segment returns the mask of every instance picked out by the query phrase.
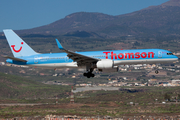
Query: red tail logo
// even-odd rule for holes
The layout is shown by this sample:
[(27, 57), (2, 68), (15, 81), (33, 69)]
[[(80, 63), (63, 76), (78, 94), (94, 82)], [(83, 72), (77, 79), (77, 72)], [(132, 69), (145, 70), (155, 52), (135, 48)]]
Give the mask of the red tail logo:
[[(19, 52), (22, 50), (22, 45), (19, 50), (17, 50), (15, 49), (15, 45), (11, 45), (12, 48), (14, 52), (18, 53)], [(23, 42), (20, 43), (23, 45)]]

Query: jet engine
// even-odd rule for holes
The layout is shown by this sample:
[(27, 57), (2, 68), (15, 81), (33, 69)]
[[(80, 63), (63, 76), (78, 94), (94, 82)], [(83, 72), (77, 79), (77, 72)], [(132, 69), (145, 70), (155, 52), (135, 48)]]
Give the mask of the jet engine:
[(106, 72), (117, 72), (118, 70), (118, 66), (114, 66), (114, 61), (109, 59), (102, 59), (96, 63), (96, 66), (99, 71)]

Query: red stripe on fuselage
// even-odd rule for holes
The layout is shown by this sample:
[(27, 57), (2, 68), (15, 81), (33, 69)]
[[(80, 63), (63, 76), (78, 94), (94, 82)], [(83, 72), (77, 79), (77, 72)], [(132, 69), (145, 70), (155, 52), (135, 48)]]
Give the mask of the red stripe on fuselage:
[(154, 53), (152, 52), (141, 52), (143, 53), (138, 52), (134, 53), (136, 54), (132, 53), (123, 53), (125, 54), (121, 53), (117, 54), (112, 52), (102, 52), (105, 53), (106, 57), (107, 60), (108, 58), (108, 54), (110, 53), (111, 55), (111, 59), (118, 59), (116, 58), (121, 59), (129, 59), (127, 58), (131, 59), (135, 59), (134, 58), (136, 59), (141, 58), (154, 58)]

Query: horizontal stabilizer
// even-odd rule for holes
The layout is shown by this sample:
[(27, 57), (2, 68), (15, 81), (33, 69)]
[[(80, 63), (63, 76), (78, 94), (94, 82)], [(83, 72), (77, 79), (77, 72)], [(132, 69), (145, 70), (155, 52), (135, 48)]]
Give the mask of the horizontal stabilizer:
[(23, 62), (27, 62), (27, 60), (25, 60), (18, 58), (7, 56), (6, 55), (2, 57), (7, 58), (14, 60), (14, 61)]

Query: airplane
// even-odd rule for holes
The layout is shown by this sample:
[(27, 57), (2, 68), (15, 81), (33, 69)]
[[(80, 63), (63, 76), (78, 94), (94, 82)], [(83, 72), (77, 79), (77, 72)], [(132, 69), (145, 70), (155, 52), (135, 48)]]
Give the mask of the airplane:
[[(12, 56), (4, 56), (4, 57), (9, 59), (6, 60), (8, 63), (20, 65), (25, 65), (33, 67), (48, 68), (58, 69), (61, 68), (84, 68), (86, 69), (86, 73), (82, 74), (88, 78), (96, 76), (93, 73), (94, 69), (98, 69), (99, 71), (118, 72), (119, 65), (145, 64), (156, 64), (163, 63), (174, 62), (178, 60), (177, 56), (173, 55), (173, 53), (167, 50), (161, 49), (145, 49), (123, 50), (112, 50), (96, 51), (76, 52), (63, 48), (59, 41), (56, 38), (56, 42), (58, 47), (62, 52), (63, 53), (37, 53), (12, 30), (10, 29), (3, 30), (11, 50), (13, 54), (13, 58)], [(155, 73), (158, 74), (158, 70), (156, 70)]]

